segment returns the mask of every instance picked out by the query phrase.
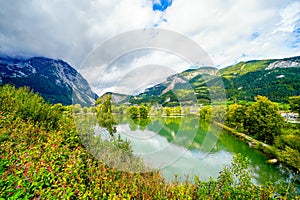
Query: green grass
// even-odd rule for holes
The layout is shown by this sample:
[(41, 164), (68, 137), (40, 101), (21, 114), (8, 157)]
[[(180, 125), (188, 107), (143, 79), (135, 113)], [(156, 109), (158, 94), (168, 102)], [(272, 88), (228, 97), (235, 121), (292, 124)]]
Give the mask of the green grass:
[(219, 74), (223, 76), (233, 76), (245, 74), (249, 72), (253, 72), (259, 70), (263, 70), (274, 60), (261, 60), (257, 61), (253, 60), (255, 61), (241, 62), (240, 62), (235, 65), (224, 68), (220, 70), (219, 69)]

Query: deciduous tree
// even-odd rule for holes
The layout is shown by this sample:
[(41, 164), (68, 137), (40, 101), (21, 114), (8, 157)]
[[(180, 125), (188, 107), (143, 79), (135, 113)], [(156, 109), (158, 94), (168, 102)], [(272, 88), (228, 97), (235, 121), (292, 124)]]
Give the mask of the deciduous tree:
[(137, 106), (132, 106), (131, 107), (130, 106), (128, 110), (129, 116), (133, 119), (135, 119), (139, 117), (139, 110)]
[(100, 126), (107, 129), (111, 136), (114, 136), (114, 133), (116, 133), (116, 126), (115, 128), (116, 122), (113, 115), (111, 111), (111, 99), (112, 99), (111, 95), (106, 95), (102, 97), (101, 96), (98, 100), (97, 98), (96, 104), (97, 108), (96, 109), (97, 113), (97, 117), (99, 125)]
[(147, 106), (141, 105), (140, 107), (139, 105), (139, 110), (140, 118), (145, 119), (149, 118), (148, 117), (149, 112), (149, 108)]
[(228, 125), (235, 128), (236, 129), (241, 129), (243, 126), (245, 120), (246, 114), (246, 105), (236, 104), (237, 103), (229, 105), (229, 106), (226, 113), (226, 121)]
[(300, 114), (300, 96), (294, 96), (289, 98), (289, 103), (292, 111), (296, 112)]
[(210, 122), (212, 114), (212, 108), (209, 106), (205, 106), (201, 108), (200, 111), (200, 119), (201, 121)]
[(273, 144), (275, 137), (281, 133), (281, 127), (283, 126), (284, 120), (279, 113), (279, 108), (277, 104), (270, 101), (267, 97), (260, 96), (255, 97), (256, 102), (250, 106), (248, 108), (246, 112), (246, 117), (244, 127), (247, 131), (248, 134), (252, 135), (259, 140), (269, 144)]

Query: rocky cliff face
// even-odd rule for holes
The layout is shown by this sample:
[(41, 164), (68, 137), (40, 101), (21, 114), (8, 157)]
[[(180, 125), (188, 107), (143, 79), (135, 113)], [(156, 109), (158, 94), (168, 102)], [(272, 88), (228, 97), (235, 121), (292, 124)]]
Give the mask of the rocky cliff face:
[(266, 69), (267, 70), (269, 70), (277, 68), (287, 68), (296, 67), (300, 67), (300, 57), (295, 57), (294, 59), (286, 60), (280, 60), (270, 63)]
[(202, 75), (206, 75), (215, 76), (217, 74), (218, 70), (217, 68), (211, 67), (200, 67), (202, 68), (187, 70), (181, 73), (187, 80), (190, 80), (196, 77), (197, 76)]
[(18, 87), (29, 86), (33, 91), (41, 94), (45, 100), (51, 103), (61, 103), (65, 105), (78, 103), (82, 105), (92, 105), (97, 95), (93, 93), (87, 81), (72, 67), (67, 63), (61, 60), (57, 60), (41, 57), (37, 57), (25, 59), (6, 57), (0, 57), (0, 81), (2, 85), (7, 83), (12, 84)]

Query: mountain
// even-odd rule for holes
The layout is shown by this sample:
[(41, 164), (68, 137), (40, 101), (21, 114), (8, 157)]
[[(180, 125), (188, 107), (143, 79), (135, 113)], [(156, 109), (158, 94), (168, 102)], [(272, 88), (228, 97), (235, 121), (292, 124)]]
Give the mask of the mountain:
[(273, 101), (280, 102), (287, 102), (289, 96), (300, 95), (300, 56), (290, 58), (278, 59), (256, 60), (244, 62), (218, 70), (215, 68), (209, 67), (205, 67), (198, 69), (190, 69), (178, 74), (168, 77), (166, 81), (147, 89), (143, 93), (131, 98), (131, 103), (147, 103), (145, 102), (157, 103), (168, 106), (179, 105), (179, 102), (186, 104), (194, 104), (196, 100), (199, 103), (208, 103), (212, 100), (211, 97), (213, 94), (214, 100), (222, 100), (222, 90), (224, 87), (227, 100), (246, 100), (253, 101), (255, 96), (260, 95), (266, 96)]
[(147, 89), (142, 93), (134, 97), (132, 97), (130, 102), (138, 104), (151, 102), (152, 103), (157, 103), (168, 106), (175, 106), (180, 104), (177, 102), (188, 105), (193, 105), (200, 100), (205, 102), (209, 102), (209, 92), (210, 94), (209, 88), (205, 85), (217, 79), (218, 69), (211, 67), (203, 67), (199, 69), (190, 69), (180, 73), (168, 77), (166, 81)]
[(226, 89), (227, 97), (228, 98), (233, 100), (237, 99), (244, 100), (253, 100), (254, 96), (260, 95), (267, 96), (270, 100), (278, 102), (287, 102), (289, 96), (300, 95), (300, 56), (295, 57), (280, 59), (274, 59), (254, 61), (242, 62), (235, 65), (220, 70), (219, 73), (223, 80)]
[(61, 60), (57, 60), (41, 57), (35, 57), (27, 59), (7, 57), (0, 57), (0, 84), (11, 84), (17, 87), (28, 86), (35, 92), (37, 92), (47, 101), (51, 103), (60, 103), (67, 105), (78, 103), (82, 105), (92, 105), (97, 95), (93, 93), (87, 81), (72, 67), (67, 63)]

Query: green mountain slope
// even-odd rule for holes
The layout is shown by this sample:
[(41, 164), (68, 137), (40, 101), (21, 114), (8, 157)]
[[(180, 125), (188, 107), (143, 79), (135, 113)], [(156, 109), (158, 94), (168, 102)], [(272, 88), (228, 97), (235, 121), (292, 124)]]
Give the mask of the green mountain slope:
[(300, 56), (296, 57), (282, 59), (278, 59), (243, 62), (237, 64), (233, 66), (222, 69), (219, 72), (219, 74), (223, 79), (224, 84), (226, 89), (227, 97), (232, 100), (253, 100), (254, 96), (261, 95), (266, 96), (273, 101), (282, 102), (287, 102), (289, 96), (300, 95)]
[(222, 69), (220, 69), (218, 74), (225, 76), (232, 76), (241, 75), (260, 70), (264, 70), (268, 65), (277, 60), (252, 60), (254, 61), (240, 62), (235, 65), (226, 67)]
[(131, 98), (130, 102), (133, 103), (157, 103), (168, 106), (173, 106), (181, 104), (194, 104), (196, 100), (199, 103), (209, 103), (212, 99), (216, 100), (217, 99), (222, 100), (222, 89), (225, 89), (226, 99), (229, 100), (247, 100), (252, 101), (256, 95), (260, 95), (267, 96), (270, 100), (278, 102), (287, 102), (289, 96), (300, 95), (300, 56), (296, 57), (280, 59), (257, 60), (242, 62), (235, 65), (224, 68), (218, 71), (214, 68), (207, 67), (198, 69), (188, 70), (178, 74), (169, 77), (166, 81), (145, 90), (145, 92), (137, 96)]

